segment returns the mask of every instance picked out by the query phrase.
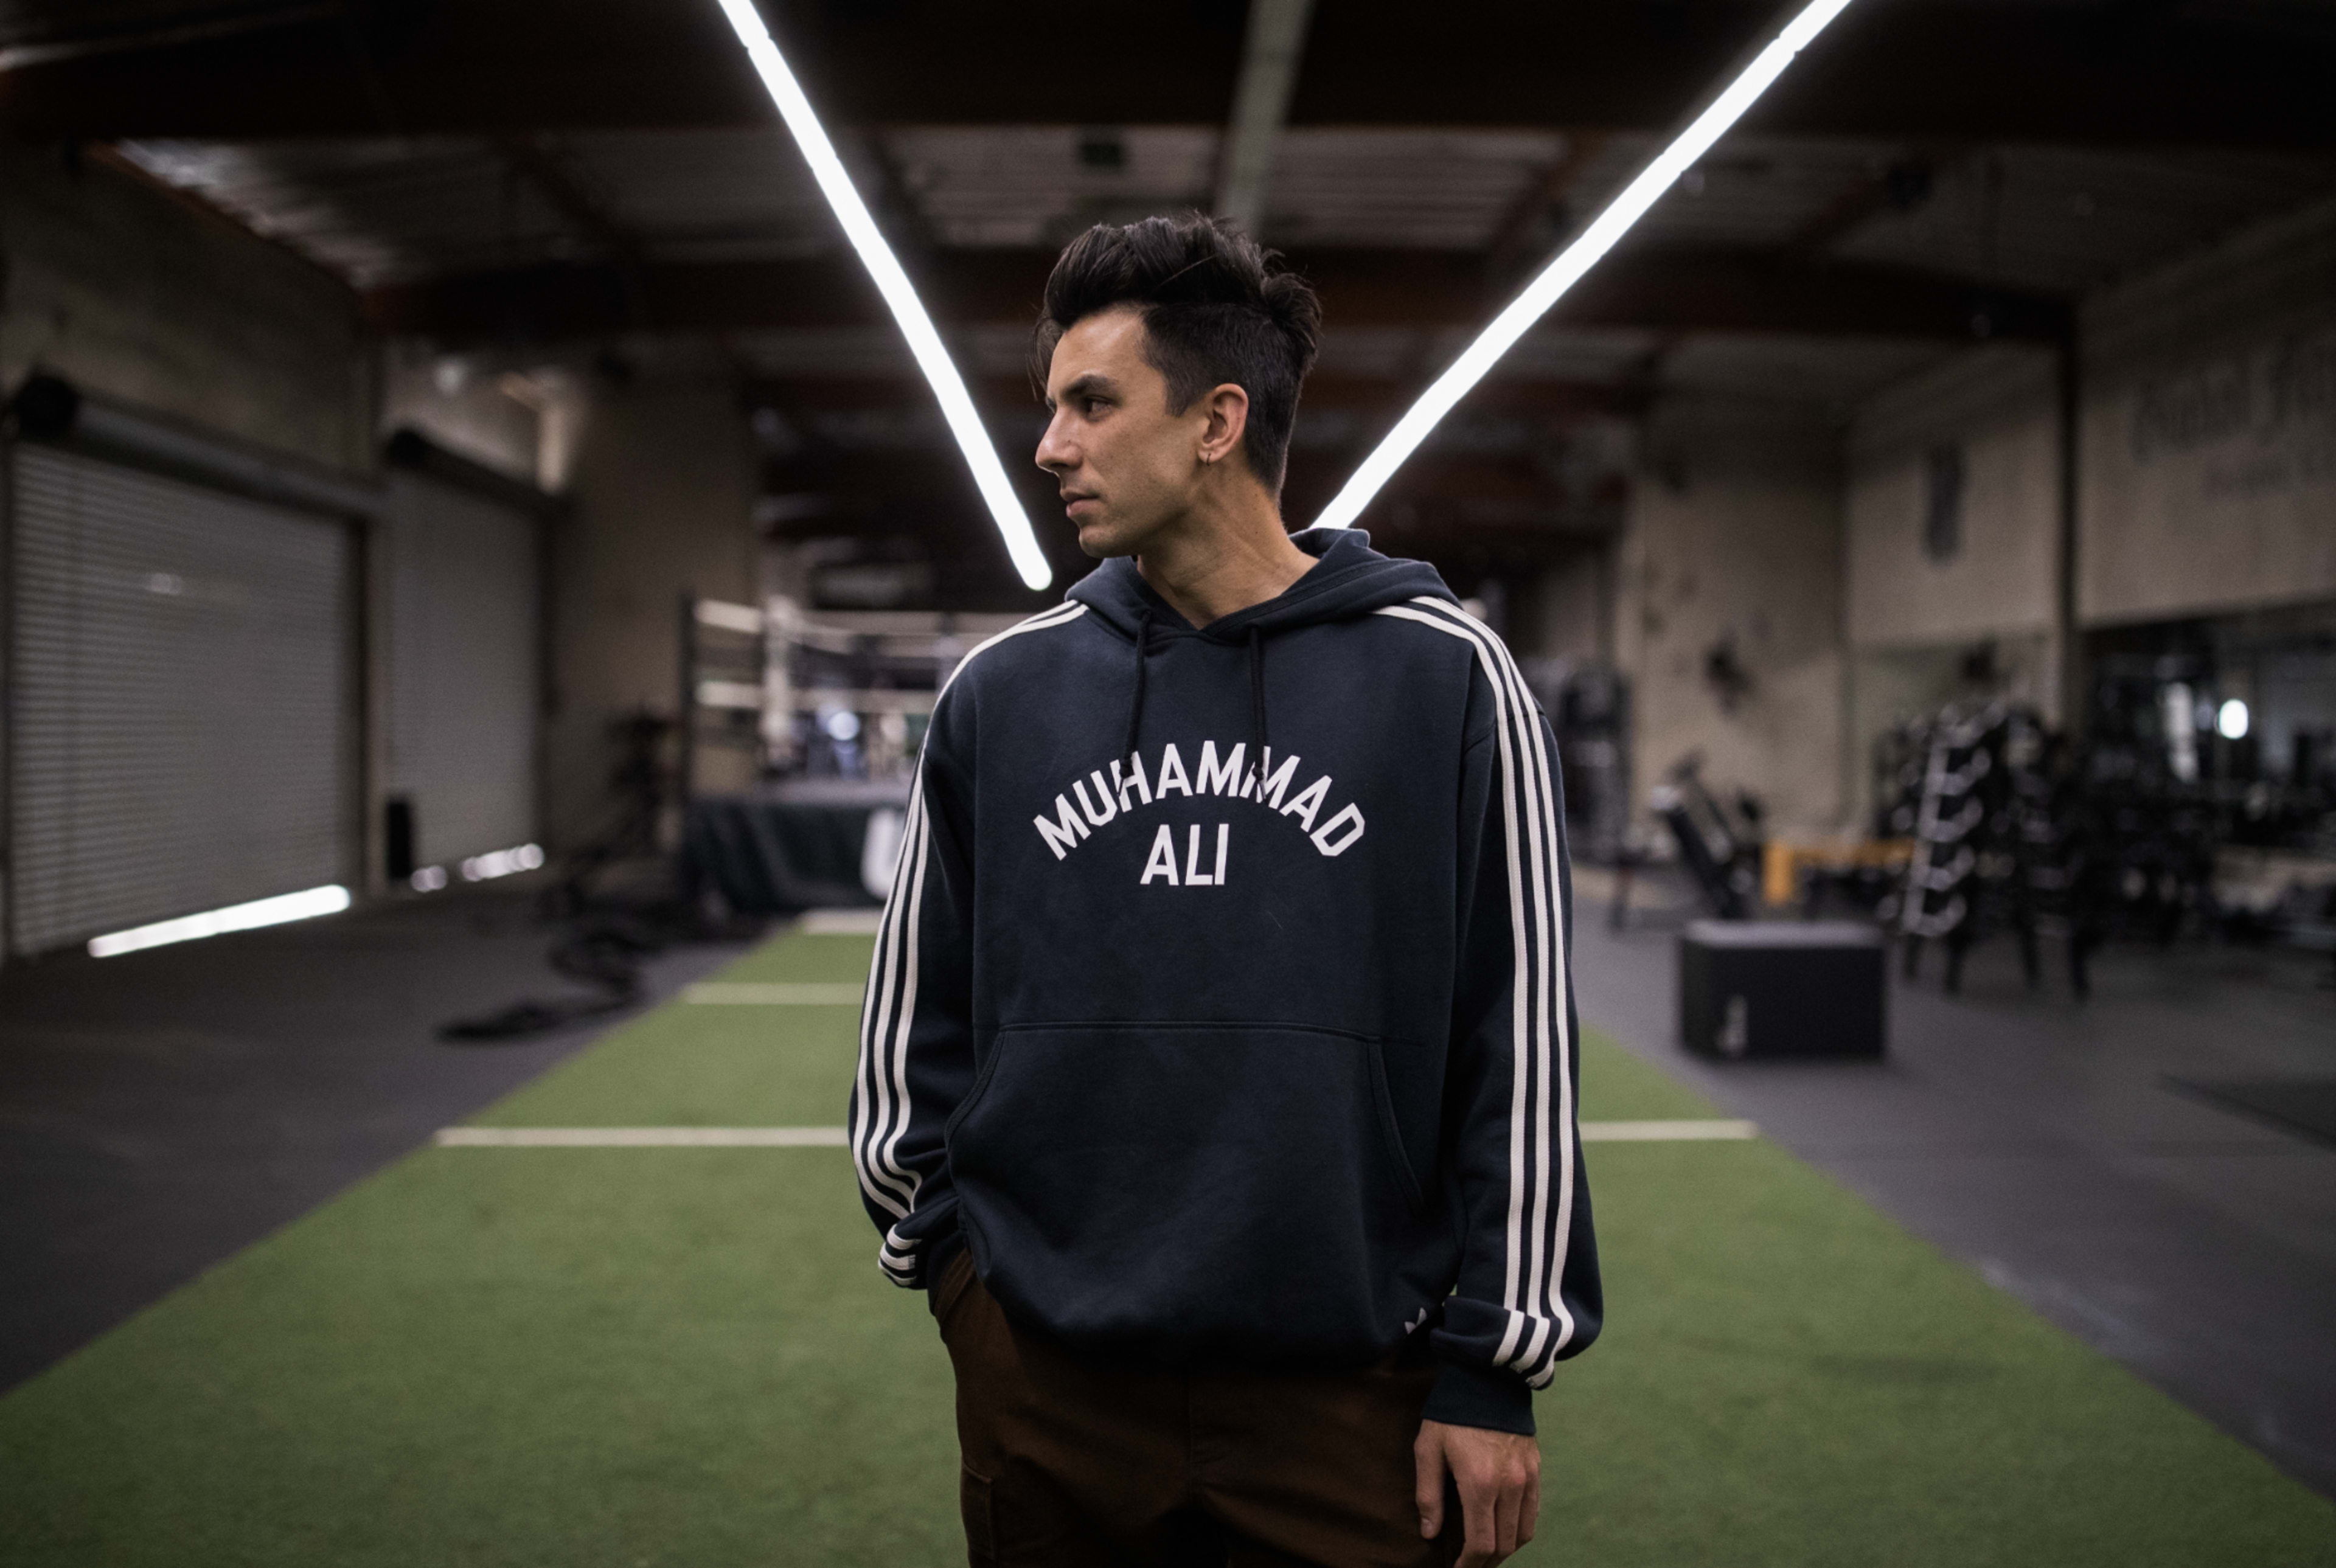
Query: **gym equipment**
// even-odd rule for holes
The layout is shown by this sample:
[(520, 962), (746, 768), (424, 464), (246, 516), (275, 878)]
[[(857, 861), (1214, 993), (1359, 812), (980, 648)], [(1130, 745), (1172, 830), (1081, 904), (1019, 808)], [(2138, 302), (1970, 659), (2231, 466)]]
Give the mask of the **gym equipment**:
[(1912, 839), (1913, 847), (1902, 887), (1876, 909), (1903, 941), (1905, 973), (1918, 974), (1924, 942), (1939, 940), (1947, 950), (1945, 989), (1956, 992), (1969, 950), (1993, 928), (2008, 927), (2017, 934), (2029, 985), (2039, 982), (2039, 936), (2053, 933), (2066, 939), (2072, 989), (2080, 998), (2088, 992), (2088, 956), (2100, 940), (2082, 795), (2067, 761), (2067, 748), (2029, 708), (1999, 701), (1982, 705), (1952, 704), (1928, 717), (1895, 727), (1877, 745), (1878, 833)]
[(1771, 838), (1765, 844), (1762, 866), (1763, 901), (1772, 908), (1797, 907), (1805, 918), (1815, 919), (1832, 898), (1845, 897), (1857, 908), (1871, 912), (1900, 882), (1913, 853), (1911, 839), (1864, 839), (1861, 840)]
[(1725, 803), (1700, 779), (1701, 755), (1698, 751), (1676, 763), (1652, 794), (1650, 808), (1672, 833), (1680, 858), (1715, 916), (1724, 920), (1744, 920), (1753, 912), (1764, 854), (1763, 810), (1757, 799), (1741, 790)]
[(1618, 671), (1601, 663), (1554, 658), (1527, 658), (1519, 661), (1529, 687), (1551, 724), (1561, 769), (1570, 855), (1576, 863), (1615, 865), (1627, 854), (1630, 809), (1628, 682)]
[(689, 803), (683, 832), (684, 883), (694, 891), (713, 891), (725, 908), (741, 914), (789, 914), (807, 909), (881, 905), (897, 857), (909, 793), (905, 784), (834, 779), (808, 779), (784, 783), (753, 794), (703, 797)]
[(1684, 929), (1679, 945), (1679, 1027), (1681, 1042), (1691, 1051), (1722, 1057), (1881, 1057), (1885, 1051), (1885, 934), (1864, 922), (1698, 920)]
[(754, 755), (756, 774), (764, 780), (811, 777), (905, 781), (910, 773), (939, 689), (974, 646), (1022, 619), (1017, 615), (878, 611), (822, 611), (815, 620), (793, 599), (774, 595), (761, 608), (685, 595), (679, 610), (681, 714), (678, 797), (685, 804), (699, 793), (698, 751), (706, 746), (743, 747)]

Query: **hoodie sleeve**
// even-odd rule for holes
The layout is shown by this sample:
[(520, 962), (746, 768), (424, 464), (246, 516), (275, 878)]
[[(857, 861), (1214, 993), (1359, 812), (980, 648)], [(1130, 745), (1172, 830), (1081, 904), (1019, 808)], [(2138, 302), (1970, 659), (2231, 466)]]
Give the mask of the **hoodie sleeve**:
[(1581, 1352), (1600, 1330), (1601, 1297), (1590, 1203), (1578, 1139), (1576, 1022), (1570, 969), (1572, 904), (1553, 735), (1505, 652), (1489, 637), (1480, 640), (1471, 696), (1472, 741), (1463, 765), (1458, 889), (1460, 942), (1446, 1098), (1448, 1139), (1466, 1226), (1460, 1277), (1432, 1339), (1441, 1369), (1424, 1414), (1448, 1424), (1533, 1433), (1530, 1391), (1548, 1385), (1557, 1361)]
[(880, 927), (863, 1003), (858, 1067), (850, 1103), (849, 1135), (864, 1205), (883, 1235), (879, 1263), (895, 1284), (913, 1288), (930, 1283), (959, 1244), (958, 1199), (949, 1177), (943, 1133), (946, 1120), (971, 1089), (974, 1072), (971, 1025), (971, 841), (960, 758), (970, 754), (969, 706), (949, 693), (935, 707), (907, 813), (900, 857)]

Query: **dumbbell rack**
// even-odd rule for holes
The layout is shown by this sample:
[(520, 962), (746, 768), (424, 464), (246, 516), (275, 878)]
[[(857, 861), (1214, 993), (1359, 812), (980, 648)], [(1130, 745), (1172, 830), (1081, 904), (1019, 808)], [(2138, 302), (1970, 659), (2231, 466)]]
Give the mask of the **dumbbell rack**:
[(1996, 702), (1976, 709), (1952, 705), (1897, 735), (1902, 757), (1922, 756), (1919, 781), (1888, 813), (1893, 827), (1909, 832), (1915, 846), (1894, 911), (1894, 925), (1904, 944), (1904, 973), (1917, 974), (1924, 943), (1938, 940), (1947, 948), (1946, 987), (1959, 989), (1964, 957), (1991, 926), (2008, 925), (2017, 934), (2028, 984), (2039, 981), (2038, 937), (2051, 930), (2068, 937), (2073, 987), (2080, 997), (2088, 990), (2085, 960), (2098, 923), (2088, 916), (2078, 853), (2069, 828), (2074, 802), (2048, 763), (2060, 744), (2026, 707)]

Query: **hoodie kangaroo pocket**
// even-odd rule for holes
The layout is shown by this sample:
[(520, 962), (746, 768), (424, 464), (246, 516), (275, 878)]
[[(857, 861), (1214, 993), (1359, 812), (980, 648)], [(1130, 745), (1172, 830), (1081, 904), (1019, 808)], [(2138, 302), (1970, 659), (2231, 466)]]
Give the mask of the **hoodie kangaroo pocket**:
[(1364, 1360), (1396, 1344), (1435, 1297), (1444, 1229), (1427, 1211), (1397, 1136), (1378, 1040), (1335, 1030), (1268, 1024), (1020, 1025), (999, 1031), (981, 1077), (948, 1135), (951, 1173), (985, 1282), (1014, 1318), (1070, 1340), (1168, 1359)]

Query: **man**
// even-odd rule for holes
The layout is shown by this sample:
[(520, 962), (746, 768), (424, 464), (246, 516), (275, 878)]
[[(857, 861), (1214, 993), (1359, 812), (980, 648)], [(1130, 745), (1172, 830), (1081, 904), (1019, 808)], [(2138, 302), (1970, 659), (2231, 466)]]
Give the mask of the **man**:
[(1425, 565), (1381, 557), (1356, 532), (1285, 533), (1277, 503), (1300, 384), (1314, 357), (1319, 312), (1309, 287), (1233, 229), (1194, 217), (1094, 229), (1066, 248), (1048, 282), (1037, 352), (1052, 419), (1037, 452), (1095, 569), (1066, 599), (969, 655), (936, 706), (868, 990), (851, 1138), (888, 1274), (928, 1290), (957, 1374), (964, 1521), (974, 1563), (1495, 1563), (1533, 1536), (1540, 1485), (1530, 1395), (1598, 1331), (1601, 1292), (1576, 1129), (1566, 871), (1552, 740), (1506, 652)]

